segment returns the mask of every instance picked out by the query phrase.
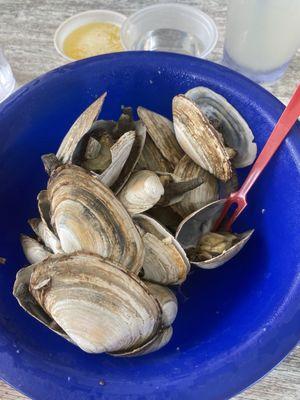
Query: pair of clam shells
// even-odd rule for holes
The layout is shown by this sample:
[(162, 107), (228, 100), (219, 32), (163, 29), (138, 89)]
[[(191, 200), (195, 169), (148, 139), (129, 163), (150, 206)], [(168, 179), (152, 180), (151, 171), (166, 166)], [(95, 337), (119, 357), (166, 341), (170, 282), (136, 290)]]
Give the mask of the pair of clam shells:
[(177, 301), (175, 295), (167, 288), (148, 282), (143, 282), (134, 274), (125, 269), (119, 264), (90, 253), (77, 252), (72, 254), (51, 256), (44, 260), (19, 271), (14, 286), (14, 294), (22, 307), (34, 317), (55, 332), (88, 353), (99, 353), (106, 352), (119, 356), (131, 356), (145, 354), (160, 348), (170, 340), (172, 333), (172, 324), (177, 314)]

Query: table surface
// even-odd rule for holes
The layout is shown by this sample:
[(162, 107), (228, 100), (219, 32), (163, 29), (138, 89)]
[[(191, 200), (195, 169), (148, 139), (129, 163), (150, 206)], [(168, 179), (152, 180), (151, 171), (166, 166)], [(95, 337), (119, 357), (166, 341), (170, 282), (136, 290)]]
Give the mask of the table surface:
[[(114, 10), (129, 15), (140, 7), (153, 4), (152, 0), (133, 1), (129, 0), (63, 0), (46, 0), (42, 1), (32, 0), (0, 0), (0, 45), (5, 51), (6, 55), (10, 62), (18, 84), (21, 85), (31, 80), (45, 72), (62, 65), (64, 61), (56, 52), (53, 46), (53, 35), (59, 23), (75, 13), (91, 9), (99, 9), (104, 8)], [(300, 346), (298, 346), (284, 361), (258, 383), (233, 399), (237, 400), (300, 400)], [(192, 5), (203, 10), (213, 17), (218, 27), (220, 37), (217, 45), (210, 59), (217, 62), (221, 60), (226, 17), (226, 0), (205, 0), (193, 1), (185, 0), (179, 2)], [(291, 95), (296, 84), (299, 80), (300, 66), (300, 51), (298, 50), (285, 75), (281, 80), (273, 85), (265, 85), (270, 91), (282, 101), (286, 103)], [(6, 384), (0, 381), (0, 400), (23, 400), (28, 398), (17, 392)], [(158, 4), (164, 1), (157, 1)]]

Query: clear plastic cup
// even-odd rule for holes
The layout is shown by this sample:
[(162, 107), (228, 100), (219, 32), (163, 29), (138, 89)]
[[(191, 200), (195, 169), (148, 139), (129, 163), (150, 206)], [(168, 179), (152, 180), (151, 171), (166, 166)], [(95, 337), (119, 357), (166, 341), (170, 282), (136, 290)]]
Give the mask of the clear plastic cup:
[(123, 47), (127, 50), (136, 50), (165, 51), (186, 54), (203, 58), (207, 57), (216, 45), (218, 37), (218, 32), (214, 21), (207, 15), (201, 11), (193, 7), (180, 4), (166, 3), (168, 4), (158, 4), (141, 9), (129, 17), (123, 24), (121, 30), (121, 40)]
[(13, 91), (15, 87), (16, 83), (11, 68), (2, 51), (0, 47), (0, 102), (1, 102), (9, 96)]

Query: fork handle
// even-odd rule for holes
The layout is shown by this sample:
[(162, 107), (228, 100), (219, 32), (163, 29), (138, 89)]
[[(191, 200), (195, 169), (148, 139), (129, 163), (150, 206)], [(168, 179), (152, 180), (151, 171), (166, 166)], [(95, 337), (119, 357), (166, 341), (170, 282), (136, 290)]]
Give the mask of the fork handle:
[(289, 132), (292, 127), (295, 123), (300, 115), (300, 84), (298, 86), (289, 102), (274, 128), (272, 133), (266, 143), (264, 147), (254, 164), (246, 179), (238, 192), (239, 196), (245, 199), (248, 192), (251, 188), (274, 154)]

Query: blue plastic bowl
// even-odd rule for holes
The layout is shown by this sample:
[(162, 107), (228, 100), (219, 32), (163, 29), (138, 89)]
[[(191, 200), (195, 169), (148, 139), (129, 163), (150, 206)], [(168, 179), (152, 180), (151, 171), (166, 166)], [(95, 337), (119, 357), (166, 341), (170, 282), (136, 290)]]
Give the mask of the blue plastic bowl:
[(253, 131), (260, 149), (263, 145), (283, 109), (283, 105), (265, 90), (239, 75), (221, 66), (194, 58), (166, 53), (134, 52), (97, 57), (67, 65), (47, 74), (23, 87), (0, 106), (0, 142), (1, 240), (0, 255), (7, 258), (7, 265), (0, 268), (0, 376), (19, 390), (36, 399), (50, 400), (139, 399), (185, 399), (218, 400), (230, 397), (254, 382), (276, 365), (295, 346), (300, 335), (299, 305), (300, 301), (300, 270), (299, 231), (300, 209), (299, 193), (300, 169), (300, 129), (299, 124), (280, 149), (250, 195), (248, 208), (237, 224), (237, 230), (255, 227), (255, 235), (243, 251), (231, 262), (216, 270), (194, 269), (178, 294), (180, 305), (172, 342), (157, 353), (134, 359), (121, 359), (103, 355), (88, 355), (49, 331), (25, 313), (11, 294), (16, 271), (26, 263), (19, 244), (19, 233), (28, 231), (26, 219), (37, 215), (36, 193), (47, 184), (40, 158), (42, 154), (56, 150), (60, 141), (78, 114), (102, 92), (109, 91), (102, 118), (117, 118), (121, 105), (144, 106), (170, 117), (172, 97), (198, 85), (205, 85), (224, 95), (245, 117)]

